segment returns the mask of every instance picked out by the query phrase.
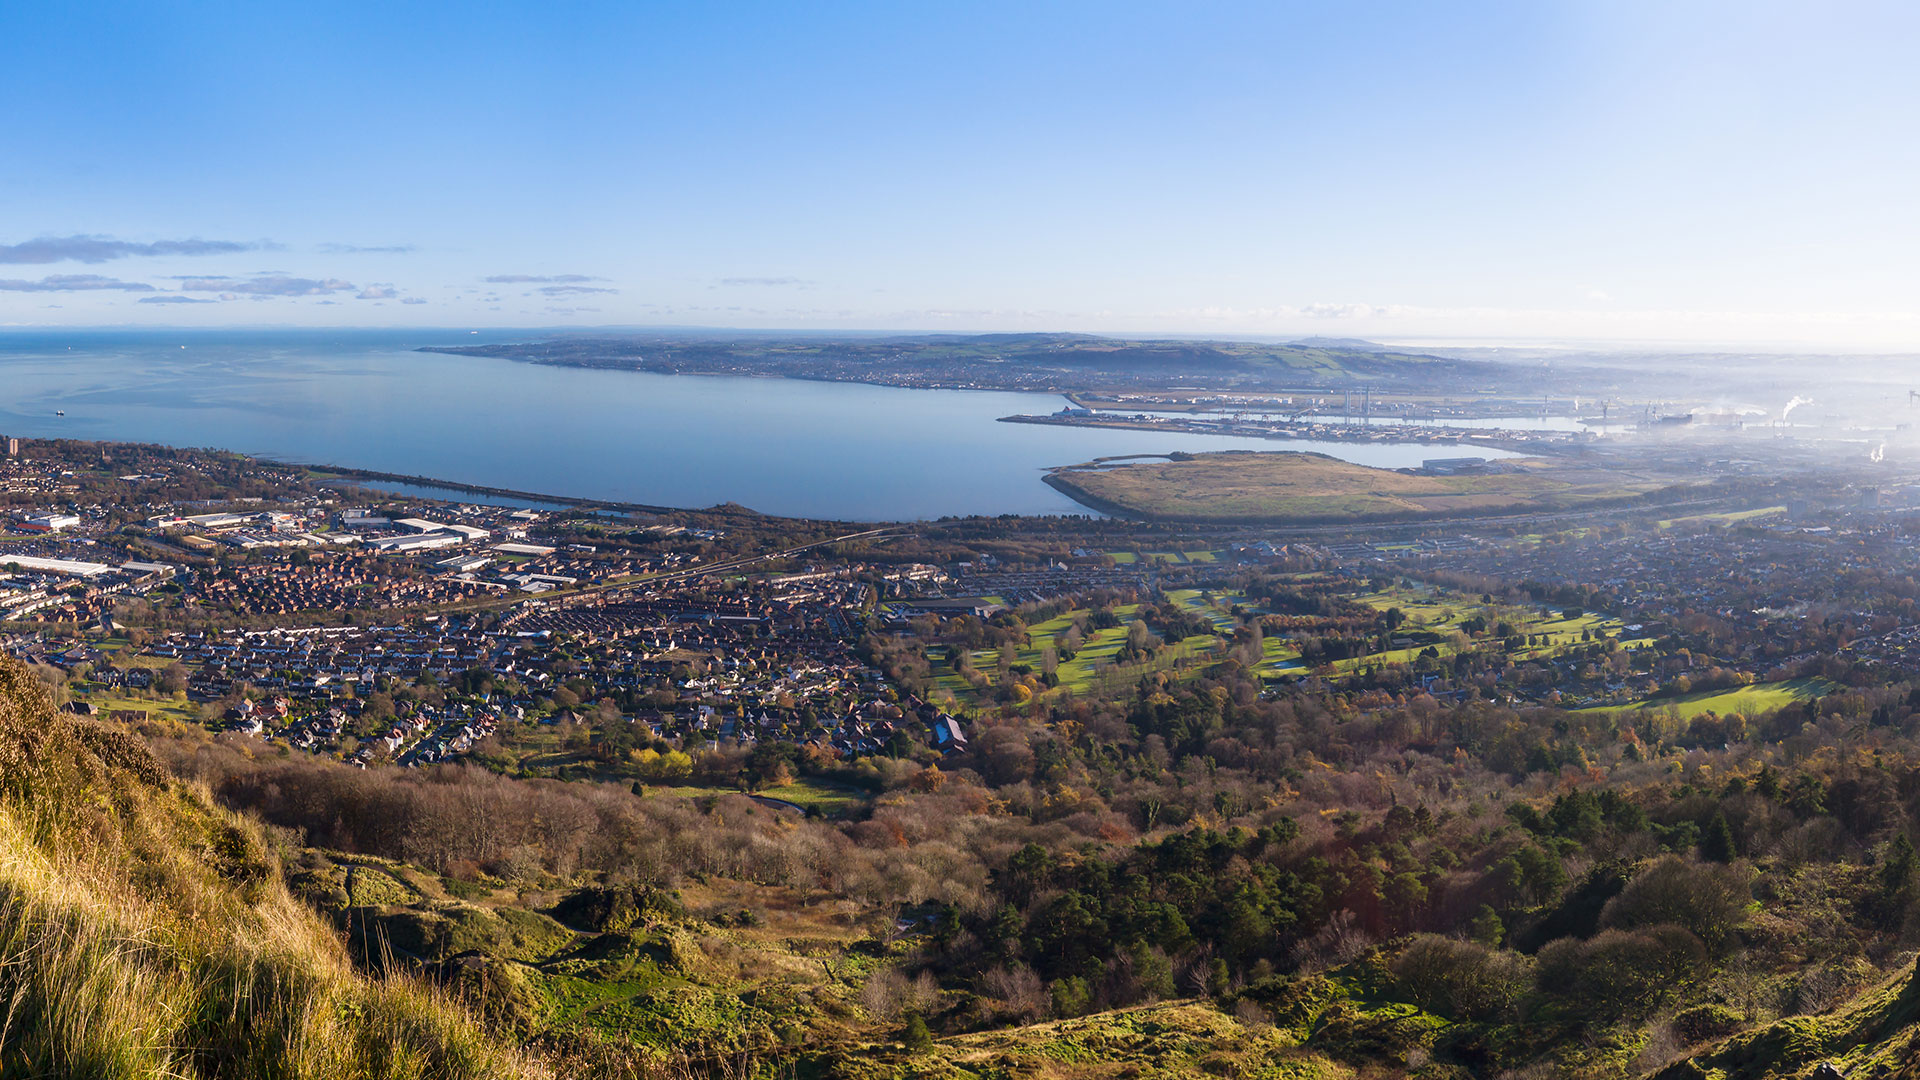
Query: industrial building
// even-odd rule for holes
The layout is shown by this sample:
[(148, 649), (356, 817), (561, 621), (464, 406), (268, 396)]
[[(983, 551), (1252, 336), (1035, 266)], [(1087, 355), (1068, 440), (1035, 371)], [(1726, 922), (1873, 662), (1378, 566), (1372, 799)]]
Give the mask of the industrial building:
[(550, 546), (520, 543), (501, 543), (493, 546), (492, 550), (503, 553), (536, 556), (552, 555), (557, 549)]
[(46, 533), (56, 532), (62, 529), (79, 525), (82, 519), (75, 514), (51, 513), (29, 513), (15, 523), (15, 528), (22, 531)]
[(440, 569), (453, 573), (468, 573), (485, 567), (493, 561), (491, 557), (483, 555), (461, 555), (437, 561), (435, 565)]
[(426, 533), (378, 538), (365, 541), (365, 547), (376, 551), (395, 553), (458, 546), (466, 542), (466, 538), (458, 533), (448, 532), (430, 532)]
[(105, 564), (73, 560), (54, 559), (6, 553), (0, 553), (0, 572), (15, 568), (23, 571), (49, 573), (78, 577), (92, 577), (109, 572), (115, 568)]
[(405, 518), (394, 521), (393, 525), (419, 533), (436, 533), (449, 532), (459, 534), (469, 541), (476, 541), (488, 538), (492, 534), (486, 529), (460, 524), (444, 524), (421, 518)]

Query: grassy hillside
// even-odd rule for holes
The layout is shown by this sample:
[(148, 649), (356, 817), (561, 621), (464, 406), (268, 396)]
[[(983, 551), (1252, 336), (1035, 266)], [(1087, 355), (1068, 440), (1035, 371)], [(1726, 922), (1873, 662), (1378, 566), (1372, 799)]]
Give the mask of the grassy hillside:
[(1783, 1080), (1800, 1077), (1909, 1077), (1920, 1073), (1920, 979), (1912, 967), (1841, 1008), (1822, 1015), (1791, 1017), (1735, 1036), (1706, 1051), (1664, 1068), (1654, 1080)]
[(538, 1075), (538, 1070), (488, 1037), (443, 997), (411, 979), (358, 976), (332, 932), (287, 891), (260, 829), (169, 777), (143, 747), (127, 735), (56, 713), (31, 673), (0, 657), (0, 993), (7, 1003), (0, 1075), (115, 1077), (504, 1077)]
[(1562, 508), (1584, 502), (1640, 494), (1655, 487), (1644, 479), (1535, 459), (1516, 460), (1514, 471), (1472, 476), (1425, 476), (1367, 467), (1314, 453), (1282, 452), (1230, 452), (1175, 456), (1175, 460), (1101, 467), (1073, 467), (1052, 471), (1046, 481), (1077, 500), (1096, 508), (1149, 519), (1208, 521), (1305, 521), (1336, 522)]

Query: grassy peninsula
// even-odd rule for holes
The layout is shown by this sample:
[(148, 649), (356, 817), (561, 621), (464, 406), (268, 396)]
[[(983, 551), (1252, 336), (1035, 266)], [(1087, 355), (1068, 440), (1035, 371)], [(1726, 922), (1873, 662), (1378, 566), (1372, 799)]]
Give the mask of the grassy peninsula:
[(1545, 459), (1518, 459), (1501, 463), (1500, 470), (1483, 474), (1443, 476), (1366, 467), (1314, 452), (1226, 452), (1172, 456), (1169, 460), (1108, 465), (1097, 463), (1059, 468), (1048, 475), (1047, 482), (1083, 504), (1111, 513), (1147, 519), (1222, 522), (1351, 522), (1514, 511), (1559, 510), (1593, 502), (1641, 494), (1659, 486), (1656, 482), (1606, 469), (1583, 467)]

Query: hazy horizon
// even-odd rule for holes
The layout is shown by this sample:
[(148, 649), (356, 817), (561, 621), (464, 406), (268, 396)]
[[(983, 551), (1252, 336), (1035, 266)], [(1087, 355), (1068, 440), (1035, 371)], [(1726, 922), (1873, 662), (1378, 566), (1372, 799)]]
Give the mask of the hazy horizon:
[(204, 325), (134, 322), (82, 324), (0, 323), (0, 333), (17, 332), (118, 333), (135, 331), (161, 333), (277, 332), (431, 334), (458, 335), (445, 344), (456, 345), (467, 335), (484, 332), (492, 338), (531, 340), (552, 336), (693, 335), (719, 338), (838, 337), (904, 337), (1026, 335), (1075, 335), (1127, 341), (1176, 340), (1295, 344), (1314, 340), (1351, 341), (1403, 350), (1484, 350), (1565, 352), (1571, 356), (1620, 357), (1675, 355), (1709, 357), (1725, 353), (1808, 356), (1920, 357), (1920, 339), (1911, 344), (1851, 345), (1789, 340), (1656, 340), (1467, 335), (1461, 337), (1239, 332), (1198, 329), (1192, 330), (1136, 331), (1037, 327), (954, 330), (949, 328), (852, 326), (836, 327), (780, 326), (755, 327), (693, 324), (478, 324), (466, 323), (372, 324), (269, 322)]

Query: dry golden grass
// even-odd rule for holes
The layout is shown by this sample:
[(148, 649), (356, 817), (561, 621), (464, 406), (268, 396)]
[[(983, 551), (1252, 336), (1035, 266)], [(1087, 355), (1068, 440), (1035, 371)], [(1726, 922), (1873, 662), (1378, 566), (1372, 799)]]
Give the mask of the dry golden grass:
[(30, 673), (0, 660), (0, 936), (0, 1073), (8, 1076), (393, 1078), (537, 1076), (541, 1070), (480, 1032), (458, 1007), (429, 987), (406, 978), (369, 979), (355, 972), (331, 930), (287, 892), (258, 827), (165, 775), (137, 741), (55, 713)]

